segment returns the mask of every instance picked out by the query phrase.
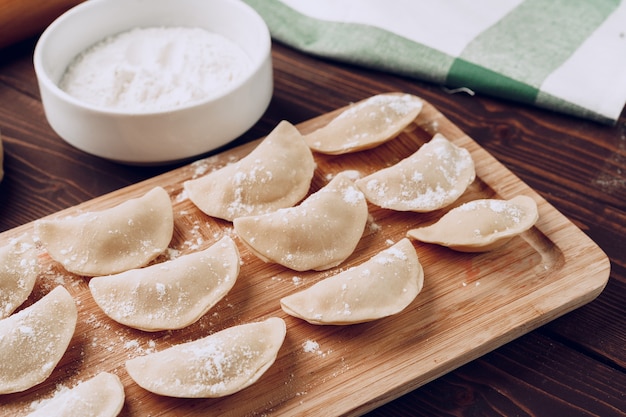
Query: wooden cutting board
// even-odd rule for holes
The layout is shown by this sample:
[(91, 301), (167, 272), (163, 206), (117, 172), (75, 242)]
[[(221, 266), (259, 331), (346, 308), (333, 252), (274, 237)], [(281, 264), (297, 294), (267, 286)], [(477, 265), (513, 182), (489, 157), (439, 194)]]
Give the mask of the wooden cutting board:
[[(326, 184), (331, 176), (343, 170), (356, 170), (364, 175), (390, 165), (411, 154), (438, 132), (471, 152), (476, 165), (477, 179), (455, 205), (478, 198), (511, 198), (522, 193), (535, 199), (541, 216), (535, 226), (497, 251), (479, 254), (458, 253), (443, 247), (413, 242), (425, 271), (425, 286), (412, 304), (399, 314), (373, 322), (348, 326), (315, 326), (289, 316), (280, 310), (279, 299), (351, 266), (357, 265), (404, 237), (408, 229), (435, 221), (445, 210), (424, 214), (395, 212), (370, 206), (371, 219), (355, 252), (343, 265), (330, 271), (300, 273), (259, 261), (235, 236), (231, 223), (208, 217), (197, 210), (182, 191), (182, 183), (247, 155), (259, 142), (250, 143), (103, 196), (53, 215), (62, 216), (108, 208), (143, 194), (158, 184), (170, 193), (175, 213), (175, 232), (170, 248), (186, 253), (205, 248), (227, 233), (236, 239), (243, 261), (238, 281), (226, 297), (196, 323), (179, 331), (148, 333), (124, 327), (104, 316), (91, 297), (87, 279), (67, 273), (43, 252), (39, 258), (45, 267), (26, 306), (58, 285), (64, 285), (76, 300), (79, 312), (78, 326), (67, 352), (48, 380), (26, 392), (1, 396), (0, 416), (26, 415), (31, 406), (104, 370), (117, 374), (125, 385), (126, 401), (121, 416), (183, 415), (188, 416), (359, 415), (410, 391), (597, 297), (608, 281), (610, 266), (607, 256), (586, 235), (427, 102), (422, 112), (397, 138), (375, 149), (342, 156), (315, 155), (317, 166), (311, 189), (312, 193)], [(287, 323), (287, 337), (273, 366), (252, 387), (222, 399), (180, 399), (157, 396), (138, 387), (124, 370), (125, 360), (210, 334), (226, 327), (271, 317), (282, 317)], [(329, 122), (340, 109), (297, 126), (307, 133)], [(34, 229), (32, 223), (0, 234), (0, 244)]]

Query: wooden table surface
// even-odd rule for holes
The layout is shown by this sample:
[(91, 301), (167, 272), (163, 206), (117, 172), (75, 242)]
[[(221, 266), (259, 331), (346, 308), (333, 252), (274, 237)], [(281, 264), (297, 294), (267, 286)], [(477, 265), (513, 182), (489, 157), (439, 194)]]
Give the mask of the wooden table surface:
[[(371, 416), (626, 416), (626, 114), (612, 127), (478, 95), (452, 94), (439, 86), (315, 58), (274, 43), (275, 92), (268, 110), (257, 124), (232, 145), (265, 136), (282, 119), (298, 123), (375, 94), (390, 91), (402, 91), (423, 97), (572, 221), (605, 251), (611, 262), (611, 275), (606, 288), (594, 301), (370, 412)], [(170, 170), (176, 167), (136, 167), (120, 165), (88, 155), (68, 145), (51, 130), (44, 116), (32, 63), (34, 38), (0, 50), (0, 130), (3, 139), (5, 176), (0, 185), (0, 233), (42, 217)]]

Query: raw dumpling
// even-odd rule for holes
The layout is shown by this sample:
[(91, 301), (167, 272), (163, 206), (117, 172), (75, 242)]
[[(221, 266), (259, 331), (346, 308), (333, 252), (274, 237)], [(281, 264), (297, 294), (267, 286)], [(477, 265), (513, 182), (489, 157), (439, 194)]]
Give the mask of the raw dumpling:
[(350, 324), (371, 321), (398, 313), (408, 306), (422, 289), (424, 277), (423, 270), (414, 247), (408, 239), (404, 238), (393, 246), (381, 252), (360, 265), (323, 280), (304, 290), (280, 299), (282, 309), (288, 314), (305, 320), (313, 324)]
[(198, 340), (173, 346), (162, 351), (128, 360), (126, 364), (126, 369), (133, 380), (144, 389), (160, 395), (187, 398), (214, 398), (229, 395), (244, 389), (257, 381), (274, 362), (286, 336), (286, 325), (282, 318), (272, 317), (262, 322), (243, 324), (228, 328)]
[(89, 212), (77, 216), (58, 219), (40, 219), (34, 225), (39, 238), (52, 258), (70, 272), (81, 275), (92, 276), (113, 274), (146, 265), (168, 247), (173, 235), (173, 210), (168, 193), (162, 187), (156, 187), (141, 197), (129, 200), (109, 209), (97, 212)]
[(89, 287), (96, 302), (110, 318), (125, 325), (145, 331), (153, 331), (179, 329), (194, 323), (230, 291), (239, 274), (240, 260), (236, 245), (230, 237), (226, 236), (204, 251), (183, 255), (176, 259), (142, 268), (126, 271), (116, 275), (97, 277), (90, 280)]
[(340, 173), (324, 187), (310, 196), (298, 206), (262, 215), (236, 218), (234, 222), (234, 230), (243, 241), (263, 261), (277, 263), (297, 271), (329, 269), (339, 264), (352, 254), (362, 236), (367, 221), (368, 213), (367, 203), (363, 195), (350, 179), (348, 174)]
[(408, 230), (408, 237), (424, 242), (437, 244), (464, 252), (479, 252), (493, 250), (505, 244), (512, 238), (531, 228), (538, 219), (538, 212), (536, 203), (532, 198), (525, 196), (517, 196), (510, 200), (484, 199), (471, 201), (463, 204), (451, 210), (435, 223), (429, 226)]
[(15, 239), (0, 248), (0, 319), (7, 317), (15, 311), (28, 297), (32, 291), (40, 270), (40, 266), (37, 259), (37, 252), (34, 244), (28, 243), (25, 235)]
[(305, 197), (309, 190), (315, 168), (315, 163), (311, 152), (297, 129), (287, 121), (282, 121), (276, 127), (250, 154), (237, 162), (226, 166), (197, 179), (186, 181), (184, 187), (191, 201), (202, 211), (211, 216), (231, 221), (236, 217), (268, 213), (280, 208), (291, 207)]
[(450, 204), (462, 195), (475, 178), (475, 170), (473, 160), (468, 151), (451, 143), (442, 135), (437, 133), (432, 139), (412, 155), (392, 166), (380, 170), (360, 179), (356, 183), (370, 202), (380, 207), (400, 211), (428, 212), (442, 208)]
[(70, 390), (63, 392), (49, 400), (42, 406), (32, 413), (27, 417), (114, 417), (120, 414), (123, 407), (125, 398), (124, 388), (120, 380), (116, 375), (106, 372), (101, 372), (94, 377), (77, 385)]
[(395, 137), (418, 116), (424, 104), (421, 99), (413, 95), (400, 93), (389, 93), (374, 96), (354, 104), (342, 112), (327, 125), (305, 136), (305, 140), (311, 149), (318, 152), (328, 154), (341, 154), (373, 148)]
[(42, 382), (48, 378), (64, 354), (73, 336), (77, 320), (77, 309), (73, 299), (66, 289), (61, 286), (57, 286), (48, 294), (32, 305), (7, 318), (0, 320), (0, 394), (20, 392), (28, 389)]

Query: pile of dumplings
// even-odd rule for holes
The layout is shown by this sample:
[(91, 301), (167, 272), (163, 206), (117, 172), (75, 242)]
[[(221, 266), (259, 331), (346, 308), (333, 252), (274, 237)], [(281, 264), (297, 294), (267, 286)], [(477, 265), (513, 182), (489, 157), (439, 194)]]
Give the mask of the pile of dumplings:
[[(475, 179), (475, 166), (470, 153), (438, 133), (412, 155), (393, 165), (360, 178), (341, 171), (315, 192), (310, 189), (316, 168), (315, 153), (340, 155), (372, 148), (391, 140), (416, 119), (422, 108), (422, 100), (409, 94), (393, 93), (374, 96), (348, 107), (327, 125), (305, 136), (284, 120), (245, 158), (183, 183), (186, 196), (205, 215), (233, 223), (234, 237), (225, 235), (206, 249), (158, 263), (154, 260), (167, 249), (175, 232), (171, 198), (161, 186), (110, 209), (62, 218), (47, 218), (35, 221), (34, 236), (23, 236), (0, 248), (0, 380), (0, 395), (23, 391), (47, 380), (66, 350), (76, 329), (77, 306), (65, 287), (58, 286), (29, 307), (12, 314), (29, 297), (40, 271), (37, 259), (38, 246), (67, 271), (89, 278), (89, 290), (96, 303), (111, 320), (147, 332), (182, 329), (196, 322), (229, 293), (239, 276), (241, 261), (237, 240), (263, 262), (274, 263), (295, 271), (326, 271), (339, 266), (352, 255), (366, 228), (370, 204), (387, 210), (421, 213), (439, 210), (455, 203)], [(409, 230), (403, 238), (357, 266), (344, 270), (279, 300), (284, 313), (315, 325), (346, 325), (371, 321), (397, 314), (413, 302), (423, 287), (424, 275), (413, 241), (437, 244), (457, 250), (473, 252), (493, 250), (533, 226), (538, 217), (536, 204), (531, 197), (519, 196), (507, 201), (492, 199), (470, 201), (452, 209), (432, 225)], [(274, 362), (288, 330), (284, 319), (272, 316), (262, 321), (237, 325), (196, 340), (126, 361), (128, 375), (141, 387), (159, 395), (184, 398), (211, 398), (233, 394), (256, 382)], [(54, 399), (31, 415), (69, 415), (90, 415), (79, 404), (94, 404), (108, 416), (118, 415), (124, 403), (124, 390), (118, 376), (104, 372), (74, 387), (71, 395)]]

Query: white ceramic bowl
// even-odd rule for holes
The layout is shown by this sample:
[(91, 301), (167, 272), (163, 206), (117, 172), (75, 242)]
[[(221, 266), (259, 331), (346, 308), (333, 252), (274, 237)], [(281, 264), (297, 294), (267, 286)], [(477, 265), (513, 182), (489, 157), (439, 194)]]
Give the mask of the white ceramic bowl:
[[(270, 36), (266, 24), (254, 10), (240, 0), (89, 0), (74, 7), (54, 21), (44, 32), (37, 43), (34, 54), (34, 65), (46, 117), (52, 128), (68, 143), (88, 153), (119, 162), (136, 165), (155, 165), (190, 159), (215, 149), (235, 139), (257, 122), (269, 105), (273, 91)], [(111, 110), (84, 103), (60, 89), (58, 84), (70, 62), (88, 47), (109, 36), (138, 27), (158, 27), (163, 26), (198, 27), (224, 36), (240, 46), (250, 56), (252, 67), (247, 76), (218, 95), (196, 103), (168, 111), (152, 112), (134, 112)]]

